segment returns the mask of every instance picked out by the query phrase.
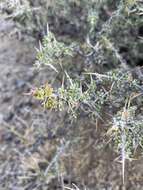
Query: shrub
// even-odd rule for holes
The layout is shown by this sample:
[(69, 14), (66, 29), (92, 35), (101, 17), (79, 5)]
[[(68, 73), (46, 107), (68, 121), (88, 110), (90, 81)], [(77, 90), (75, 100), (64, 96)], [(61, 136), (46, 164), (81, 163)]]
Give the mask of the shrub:
[(24, 32), (31, 33), (43, 32), (47, 25), (47, 19), (48, 21), (47, 33), (44, 37), (39, 49), (37, 51), (37, 60), (35, 65), (39, 67), (48, 66), (56, 72), (62, 85), (56, 85), (47, 83), (40, 87), (35, 88), (31, 93), (42, 105), (46, 109), (62, 111), (66, 110), (70, 117), (71, 121), (87, 116), (91, 121), (99, 120), (104, 121), (107, 115), (110, 116), (107, 127), (105, 127), (105, 133), (107, 137), (114, 146), (114, 150), (121, 155), (123, 178), (124, 182), (124, 177), (125, 159), (133, 159), (138, 149), (143, 147), (143, 120), (141, 114), (141, 109), (143, 89), (141, 81), (142, 74), (140, 69), (136, 70), (136, 66), (140, 66), (143, 59), (142, 48), (143, 22), (141, 17), (143, 13), (142, 1), (136, 0), (122, 0), (118, 1), (108, 0), (92, 0), (88, 2), (85, 0), (56, 0), (52, 2), (43, 0), (39, 3), (31, 1), (25, 1), (1, 1), (1, 10), (7, 18), (12, 18), (17, 24), (17, 26), (21, 26)]

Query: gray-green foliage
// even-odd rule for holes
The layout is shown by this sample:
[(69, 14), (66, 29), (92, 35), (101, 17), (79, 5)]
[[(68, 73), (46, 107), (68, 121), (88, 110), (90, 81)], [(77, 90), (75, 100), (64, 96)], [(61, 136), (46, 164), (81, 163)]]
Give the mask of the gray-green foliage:
[[(80, 25), (80, 18), (76, 18), (75, 16), (71, 17), (74, 10), (73, 5), (77, 8), (81, 8), (81, 13), (82, 21), (87, 28), (84, 30), (85, 26), (81, 26), (86, 35), (85, 37), (85, 41), (73, 43), (66, 43), (57, 41), (53, 33), (49, 31), (47, 35), (44, 38), (37, 55), (37, 60), (39, 64), (48, 64), (56, 66), (55, 63), (60, 64), (62, 63), (62, 71), (66, 82), (55, 91), (60, 110), (67, 108), (68, 112), (73, 118), (77, 118), (85, 114), (93, 119), (97, 119), (105, 120), (101, 116), (107, 113), (103, 111), (107, 109), (112, 111), (113, 116), (112, 124), (117, 126), (118, 130), (114, 134), (113, 138), (117, 149), (120, 150), (122, 142), (122, 135), (121, 127), (122, 117), (118, 115), (124, 107), (127, 98), (131, 97), (134, 94), (139, 94), (139, 100), (142, 95), (142, 89), (140, 86), (140, 81), (132, 76), (132, 72), (130, 72), (128, 62), (129, 62), (132, 67), (138, 59), (142, 59), (141, 50), (142, 40), (138, 34), (138, 30), (142, 23), (141, 12), (142, 12), (141, 3), (135, 0), (130, 0), (114, 2), (110, 0), (108, 1), (66, 1), (63, 0), (59, 1), (55, 1), (55, 6), (52, 10), (56, 17), (58, 17), (58, 13), (62, 12), (62, 17), (77, 26)], [(128, 156), (133, 156), (134, 151), (138, 146), (142, 146), (142, 120), (137, 119), (136, 115), (128, 118), (129, 119), (126, 123), (125, 130), (126, 139), (125, 146), (125, 150)], [(82, 56), (84, 64), (81, 70), (81, 74), (76, 76), (72, 77), (73, 70), (68, 70), (68, 66), (65, 67), (67, 60), (71, 59), (71, 57)], [(135, 106), (137, 109), (138, 105), (134, 100), (128, 111), (130, 112), (131, 108)], [(101, 14), (103, 14), (108, 17), (100, 18)], [(88, 54), (84, 53), (84, 49), (88, 49)], [(120, 52), (125, 48), (125, 53)], [(97, 73), (96, 71), (102, 72), (102, 74)], [(119, 69), (120, 65), (123, 69)], [(67, 71), (71, 76), (67, 75)], [(140, 135), (137, 134), (141, 131)], [(118, 68), (115, 70), (112, 68)]]
[(73, 56), (73, 52), (74, 44), (69, 45), (71, 46), (66, 45), (62, 42), (58, 42), (55, 37), (53, 33), (49, 31), (48, 31), (47, 35), (44, 37), (43, 42), (40, 46), (40, 50), (39, 48), (37, 55), (37, 59), (40, 65), (41, 64), (52, 64), (56, 63), (60, 60), (67, 56)]
[(139, 148), (143, 149), (143, 118), (138, 118), (140, 117), (136, 116), (136, 111), (137, 107), (135, 106), (131, 106), (133, 107), (129, 107), (124, 114), (126, 114), (124, 118), (121, 111), (114, 117), (113, 122), (114, 127), (116, 127), (116, 131), (113, 138), (114, 144), (119, 152), (122, 148), (122, 143), (121, 139), (122, 131), (121, 127), (123, 123), (124, 127), (125, 133), (126, 138), (125, 141), (125, 155), (127, 159), (130, 158), (132, 158), (137, 152)]
[[(61, 0), (49, 1), (43, 0), (39, 3), (31, 1), (20, 1), (23, 8), (18, 10), (16, 6), (11, 7), (7, 9), (3, 8), (2, 12), (8, 12), (8, 17), (12, 17), (18, 25), (23, 26), (24, 31), (32, 33), (38, 32), (43, 35), (48, 22), (49, 27), (47, 33), (40, 44), (40, 47), (37, 51), (37, 59), (36, 64), (39, 66), (47, 65), (56, 71), (56, 78), (62, 81), (62, 85), (51, 91), (51, 99), (47, 95), (44, 100), (45, 104), (50, 100), (55, 102), (46, 107), (61, 110), (66, 110), (72, 120), (81, 117), (89, 117), (91, 121), (99, 120), (105, 123), (104, 119), (106, 118), (107, 132), (107, 136), (111, 139), (115, 149), (122, 156), (123, 174), (124, 177), (124, 163), (126, 158), (132, 158), (136, 153), (138, 148), (143, 148), (143, 121), (140, 113), (142, 101), (143, 90), (140, 79), (135, 75), (133, 67), (138, 66), (143, 59), (142, 48), (143, 50), (143, 41), (142, 37), (143, 29), (143, 9), (141, 1), (135, 0), (121, 0), (117, 1), (111, 0)], [(127, 99), (130, 105), (126, 106)]]

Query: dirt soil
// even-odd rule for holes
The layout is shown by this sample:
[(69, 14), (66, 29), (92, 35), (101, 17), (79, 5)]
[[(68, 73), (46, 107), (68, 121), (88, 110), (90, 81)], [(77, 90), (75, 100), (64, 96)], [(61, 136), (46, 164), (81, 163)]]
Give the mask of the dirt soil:
[[(107, 146), (101, 147), (97, 146), (102, 139), (95, 129), (95, 125), (88, 126), (87, 121), (83, 120), (76, 123), (77, 126), (81, 126), (80, 130), (75, 130), (75, 134), (79, 132), (80, 136), (79, 141), (73, 145), (73, 152), (66, 154), (62, 161), (67, 169), (61, 181), (51, 175), (44, 180), (41, 174), (48, 166), (56, 155), (57, 145), (62, 142), (66, 134), (68, 124), (66, 122), (64, 113), (58, 114), (54, 114), (44, 110), (39, 105), (31, 96), (25, 95), (32, 88), (52, 79), (51, 74), (46, 69), (42, 72), (33, 71), (33, 66), (36, 54), (35, 46), (37, 46), (37, 40), (27, 36), (23, 37), (17, 32), (13, 23), (8, 21), (0, 20), (0, 190), (50, 190), (63, 189), (62, 182), (69, 187), (73, 181), (74, 183), (82, 189), (84, 185), (91, 190), (120, 190), (124, 189), (122, 183), (121, 164), (116, 161), (117, 155), (112, 152), (112, 147)], [(143, 190), (143, 160), (135, 160), (126, 164), (126, 190)], [(71, 161), (69, 165), (69, 155), (70, 153)]]

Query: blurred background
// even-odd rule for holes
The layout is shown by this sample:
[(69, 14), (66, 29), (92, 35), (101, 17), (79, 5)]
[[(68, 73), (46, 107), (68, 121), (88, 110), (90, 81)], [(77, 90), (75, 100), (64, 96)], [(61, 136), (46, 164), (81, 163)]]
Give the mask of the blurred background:
[[(49, 30), (53, 32), (57, 40), (69, 44), (73, 42), (77, 44), (77, 55), (73, 58), (67, 60), (65, 65), (69, 73), (75, 78), (79, 76), (83, 69), (102, 73), (115, 69), (119, 70), (125, 68), (133, 71), (135, 75), (139, 76), (141, 83), (143, 78), (142, 70), (143, 62), (143, 14), (142, 1), (137, 1), (93, 0), (88, 1), (84, 0), (7, 0), (4, 1), (0, 0), (0, 190), (56, 190), (60, 189), (103, 190), (143, 190), (143, 158), (137, 155), (135, 159), (131, 161), (127, 160), (125, 168), (125, 185), (123, 188), (122, 179), (122, 167), (117, 154), (104, 138), (105, 134), (105, 129), (102, 122), (96, 123), (87, 119), (84, 115), (77, 121), (71, 122), (68, 117), (66, 112), (56, 112), (44, 110), (36, 100), (28, 94), (30, 90), (47, 82), (54, 83), (54, 87), (58, 86), (61, 82), (61, 76), (56, 76), (54, 71), (47, 67), (38, 69), (34, 67), (37, 53), (36, 49), (39, 48), (39, 43), (47, 33), (47, 23)], [(96, 52), (90, 54), (93, 44), (98, 44), (98, 40), (103, 42), (103, 47)], [(79, 46), (83, 51), (81, 52)]]

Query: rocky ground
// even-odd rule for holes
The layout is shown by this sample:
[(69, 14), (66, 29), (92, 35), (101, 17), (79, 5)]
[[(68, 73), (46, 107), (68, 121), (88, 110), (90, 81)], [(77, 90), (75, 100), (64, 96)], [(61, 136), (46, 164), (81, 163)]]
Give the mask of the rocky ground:
[[(95, 130), (95, 124), (89, 125), (85, 119), (76, 123), (74, 127), (83, 126), (80, 127), (80, 131), (75, 128), (75, 136), (77, 135), (79, 140), (76, 141), (71, 148), (67, 150), (68, 143), (66, 139), (69, 124), (65, 117), (65, 113), (58, 114), (54, 114), (44, 110), (39, 105), (32, 97), (27, 95), (30, 89), (52, 79), (49, 71), (44, 69), (43, 73), (33, 70), (33, 65), (35, 61), (36, 51), (37, 42), (35, 39), (28, 36), (21, 36), (20, 32), (17, 31), (13, 22), (7, 21), (1, 19), (0, 22), (0, 190), (47, 190), (66, 189), (64, 186), (72, 187), (71, 182), (82, 188), (86, 187), (92, 190), (123, 190), (122, 183), (121, 164), (117, 160), (117, 155), (112, 152), (112, 148), (105, 144), (101, 147), (97, 145), (102, 140), (103, 136), (98, 134), (98, 131)], [(143, 160), (139, 159), (131, 162), (127, 161), (126, 170), (126, 189), (131, 190), (143, 190)], [(56, 164), (60, 162), (63, 168), (55, 170)], [(56, 175), (59, 170), (60, 174)], [(61, 144), (60, 148), (57, 147)], [(47, 171), (46, 175), (43, 174)]]

